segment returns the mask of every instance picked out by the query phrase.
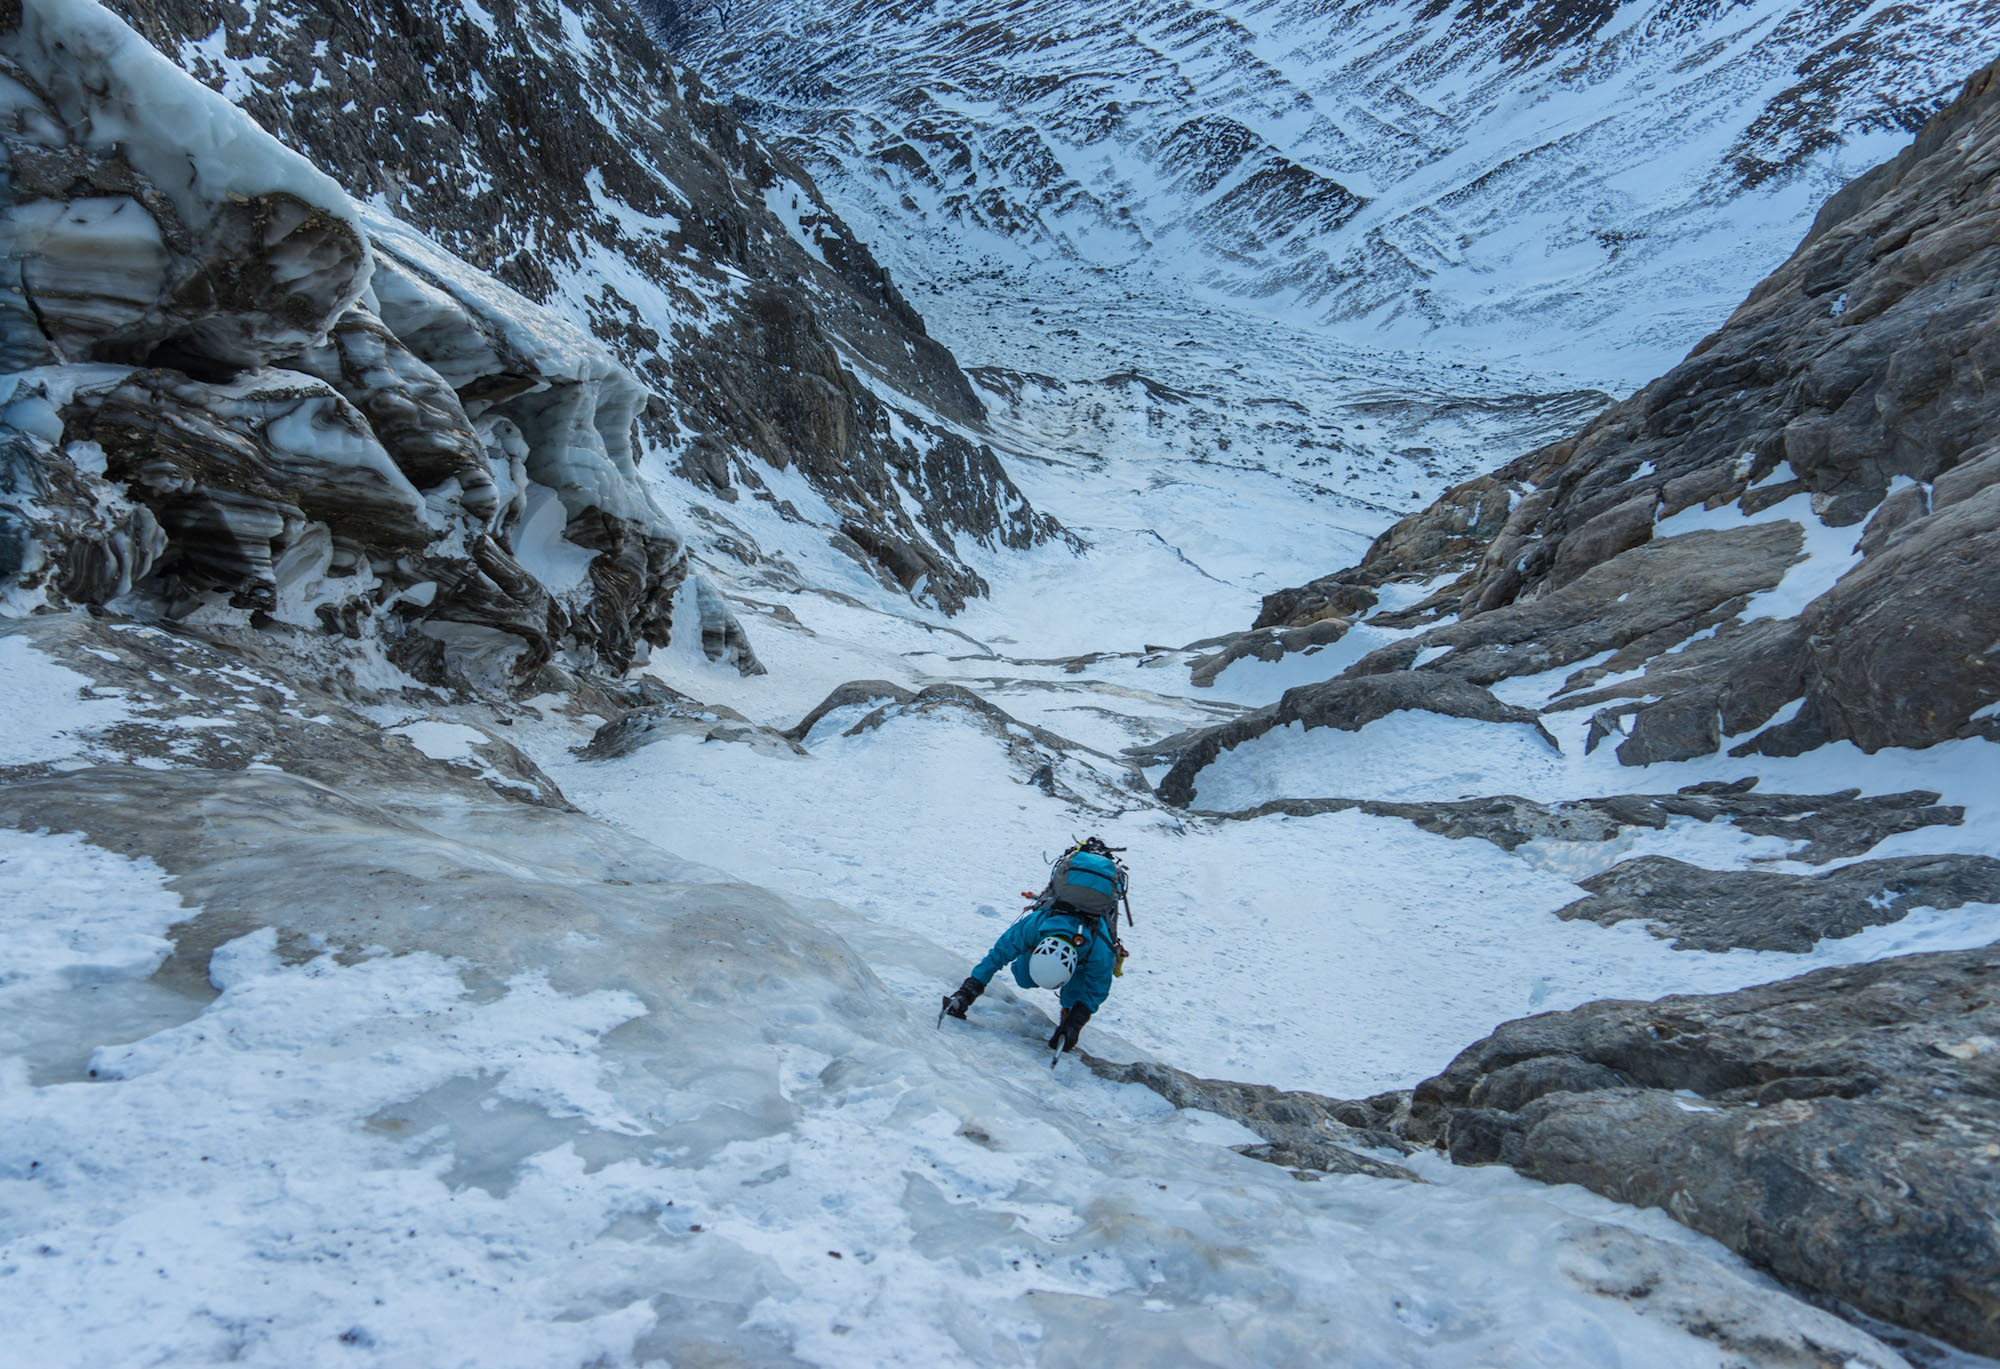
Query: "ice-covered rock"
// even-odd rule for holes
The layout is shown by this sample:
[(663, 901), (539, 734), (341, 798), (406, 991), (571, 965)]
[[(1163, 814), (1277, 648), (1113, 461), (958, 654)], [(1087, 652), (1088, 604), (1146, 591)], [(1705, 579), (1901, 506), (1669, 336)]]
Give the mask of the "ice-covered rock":
[[(90, 685), (100, 717), (38, 712), (9, 729), (0, 781), (0, 1090), (10, 1125), (0, 1129), (0, 1299), (12, 1345), (39, 1365), (337, 1359), (495, 1365), (705, 1363), (1378, 1364), (1559, 1369), (1611, 1355), (1635, 1369), (1770, 1363), (1825, 1369), (1901, 1369), (1905, 1361), (1870, 1335), (1781, 1293), (1712, 1244), (1589, 1196), (1417, 1160), (1431, 1184), (1398, 1178), (1395, 1157), (1337, 1156), (1325, 1140), (1372, 1116), (1300, 1096), (1156, 1076), (1189, 1106), (1045, 1058), (1046, 1019), (1000, 985), (961, 1032), (933, 1030), (934, 981), (962, 963), (922, 934), (732, 880), (572, 809), (487, 724), (534, 717), (529, 704), (468, 703), (447, 717), (363, 716), (296, 674), (298, 652), (222, 650), (140, 624), (66, 613), (0, 622), (0, 664), (11, 698)], [(1203, 1108), (1238, 1105), (1285, 1139), (1271, 1159), (1345, 1167), (1309, 1184), (1237, 1152), (1257, 1134)]]
[[(863, 243), (831, 212), (806, 173), (758, 135), (647, 32), (640, 7), (613, 0), (525, 0), (498, 8), (425, 0), (394, 9), (266, 0), (221, 24), (206, 0), (113, 1), (151, 40), (369, 201), (369, 230), (381, 255), (410, 257), (378, 221), (386, 213), (601, 341), (644, 389), (597, 377), (584, 410), (560, 384), (512, 407), (588, 447), (596, 427), (613, 457), (634, 417), (660, 461), (645, 473), (671, 504), (700, 499), (712, 546), (770, 581), (800, 583), (799, 556), (766, 552), (771, 534), (811, 528), (812, 552), (849, 552), (890, 591), (954, 613), (987, 589), (973, 549), (1021, 549), (1059, 535), (1056, 523), (1027, 503), (984, 439), (983, 408), (964, 375)], [(479, 339), (446, 322), (447, 338), (425, 339), (377, 269), (378, 312), (396, 336), (455, 385), (501, 380), (520, 337)], [(535, 370), (553, 378), (560, 365), (544, 351)]]
[(25, 0), (4, 39), (9, 168), (5, 192), (10, 255), (19, 258), (20, 283), (3, 304), (8, 357), (15, 365), (93, 360), (143, 363), (160, 349), (183, 349), (224, 368), (266, 365), (320, 339), (328, 323), (358, 299), (368, 279), (368, 249), (353, 205), (328, 175), (277, 145), (225, 101), (198, 85), (97, 4), (54, 4)]
[(489, 468), (486, 449), (453, 388), (441, 375), (402, 344), (381, 319), (362, 307), (346, 313), (329, 332), (329, 345), (306, 354), (300, 364), (331, 384), (365, 416), (377, 439), (414, 484), (430, 489), (453, 479), (459, 482), (459, 502), (473, 517), (490, 518), (498, 512), (493, 471)]
[[(349, 636), (381, 635), (408, 669), (433, 682), (503, 687), (525, 681), (558, 651), (575, 648), (619, 668), (671, 636), (674, 597), (687, 572), (684, 543), (638, 476), (638, 419), (648, 395), (599, 342), (384, 214), (362, 211), (330, 177), (278, 143), (221, 95), (203, 88), (99, 6), (29, 1), (0, 36), (7, 115), (6, 247), (22, 283), (0, 302), (0, 341), (12, 373), (0, 381), (9, 477), (0, 524), (17, 605), (107, 604), (174, 617), (228, 608)], [(689, 625), (714, 659), (757, 670), (754, 652), (717, 595)]]

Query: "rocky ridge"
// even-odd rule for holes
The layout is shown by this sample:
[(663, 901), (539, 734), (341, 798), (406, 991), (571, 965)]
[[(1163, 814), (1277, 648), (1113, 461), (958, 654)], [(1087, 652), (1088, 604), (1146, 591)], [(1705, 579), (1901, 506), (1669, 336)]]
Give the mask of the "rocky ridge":
[(1577, 665), (1542, 711), (1592, 710), (1592, 740), (1616, 738), (1618, 759), (1631, 766), (1714, 753), (1788, 755), (1844, 739), (1867, 751), (1991, 734), (2000, 681), (1987, 630), (2000, 614), (1987, 567), (2000, 547), (2000, 454), (1993, 449), (1987, 380), (2000, 343), (1991, 305), (2000, 277), (1992, 227), (2000, 214), (2000, 69), (1987, 68), (1897, 157), (1830, 200), (1799, 250), (1677, 368), (1574, 434), (1454, 490), (1382, 535), (1358, 567), (1267, 598), (1257, 626), (1292, 631), (1327, 622), (1315, 646), (1361, 618), (1385, 582), (1451, 578), (1424, 606), (1373, 620), (1404, 635), (1351, 667), (1354, 676), (1411, 668), (1480, 683)]

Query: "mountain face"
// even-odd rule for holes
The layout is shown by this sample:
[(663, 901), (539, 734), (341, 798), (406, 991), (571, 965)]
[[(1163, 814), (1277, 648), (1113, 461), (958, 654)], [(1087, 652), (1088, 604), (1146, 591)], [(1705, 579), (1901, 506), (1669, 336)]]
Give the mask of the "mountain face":
[(1715, 753), (1788, 755), (1843, 740), (1871, 752), (1991, 733), (2000, 683), (1989, 630), (2000, 610), (1982, 566), (2000, 537), (2000, 450), (1993, 446), (1987, 376), (2000, 356), (1991, 319), (2000, 266), (1992, 231), (1999, 209), (2000, 88), (1988, 67), (1901, 154), (1830, 199), (1804, 243), (1686, 362), (1574, 434), (1456, 490), (1383, 534), (1358, 567), (1267, 598), (1258, 627), (1288, 630), (1300, 646), (1337, 638), (1389, 580), (1450, 581), (1398, 622), (1448, 621), (1379, 648), (1350, 667), (1356, 677), (1412, 669), (1477, 684), (1574, 666), (1544, 711), (1590, 710), (1590, 740), (1612, 739), (1627, 766)]
[[(851, 221), (878, 225), (898, 272), (1006, 303), (980, 285), (995, 267), (1031, 258), (1207, 286), (1204, 297), (1259, 301), (1267, 312), (1341, 323), (1343, 337), (1562, 367), (1603, 382), (1640, 380), (1671, 364), (1790, 245), (1820, 199), (1900, 145), (1976, 62), (1993, 59), (2000, 11), (1988, 0), (1911, 7), (1812, 3), (1490, 4), (1444, 0), (1259, 0), (1255, 3), (1088, 4), (1027, 0), (998, 9), (951, 0), (892, 6), (820, 0), (750, 0), (724, 7), (674, 5), (685, 50), (813, 174)], [(945, 305), (954, 340), (976, 335)]]
[[(0, 309), (0, 1235), (0, 1325), (34, 1364), (941, 1364), (1908, 1369), (1994, 1354), (2000, 803), (1991, 762), (1994, 73), (1980, 75), (1897, 158), (1835, 195), (1799, 252), (1681, 365), (1625, 403), (1545, 374), (1567, 319), (1616, 373), (1678, 330), (1668, 221), (1612, 261), (1522, 284), (1565, 186), (1666, 212), (1696, 192), (1633, 188), (1644, 167), (1702, 168), (1686, 270), (1717, 262), (1715, 225), (1833, 171), (1862, 112), (1980, 10), (1524, 7), (972, 12), (949, 5), (783, 12), (725, 107), (611, 3), (178, 4), (0, 0), (1, 225), (12, 282)], [(1001, 905), (1084, 832), (1118, 846), (1133, 869), (1132, 957), (1074, 1053), (1052, 1057), (1042, 995), (999, 975), (963, 1023), (937, 1004), (1010, 922)], [(1379, 228), (1402, 264), (1426, 174), (1497, 319), (1535, 367), (1381, 348), (1246, 309), (1245, 289), (1360, 309), (1375, 286), (1315, 267), (1314, 244)], [(884, 105), (752, 96), (827, 57), (915, 111), (867, 209), (871, 250), (735, 111), (774, 110), (800, 160), (850, 188), (874, 165), (798, 137), (800, 117), (858, 129)], [(1023, 186), (1068, 184), (1083, 144), (1151, 190), (1008, 209)], [(952, 132), (991, 198), (927, 200), (923, 128)], [(679, 54), (708, 51), (737, 7), (642, 11)], [(889, 283), (885, 258), (959, 338), (995, 343), (964, 371)], [(1350, 144), (1375, 181), (1293, 158), (1285, 131)], [(1528, 188), (1478, 164), (1505, 113)], [(1604, 282), (1630, 282), (1628, 322), (1602, 312)]]
[[(347, 189), (513, 289), (587, 327), (639, 381), (636, 448), (692, 486), (667, 490), (669, 504), (705, 495), (699, 535), (782, 579), (789, 573), (726, 510), (744, 494), (778, 512), (769, 522), (811, 525), (869, 574), (953, 611), (984, 588), (955, 541), (1020, 548), (1051, 537), (1056, 525), (1027, 506), (978, 436), (982, 408), (949, 353), (937, 345), (867, 250), (828, 212), (805, 176), (743, 128), (686, 70), (669, 64), (624, 5), (405, 6), (393, 12), (276, 3), (249, 7), (134, 3), (120, 9), (146, 37), (314, 162), (339, 169)], [(788, 499), (769, 487), (803, 475), (805, 489)]]
[[(1196, 668), (1197, 682), (1262, 670), (1290, 684), (1277, 702), (1142, 749), (1165, 800), (1253, 821), (1365, 810), (1504, 843), (1529, 843), (1581, 822), (1666, 823), (1726, 806), (1780, 802), (1788, 831), (1806, 833), (1804, 796), (1753, 793), (1785, 760), (1818, 758), (1817, 773), (1867, 782), (1870, 758), (1978, 778), (1959, 792), (1988, 803), (2000, 692), (1993, 557), (2000, 552), (2000, 468), (1988, 378), (2000, 357), (2000, 66), (1978, 72), (1904, 151), (1831, 197), (1798, 250), (1678, 366), (1572, 434), (1458, 488), (1383, 533), (1358, 565), (1267, 597), (1253, 631), (1226, 640)], [(2000, 1256), (1980, 1215), (1994, 1211), (1988, 1031), (2000, 1010), (1990, 946), (1801, 977), (1733, 995), (1594, 1004), (1508, 1023), (1400, 1100), (1372, 1100), (1362, 1118), (1407, 1140), (1667, 1210), (1791, 1281), (1985, 1354), (2000, 1348), (1986, 1299)], [(2000, 901), (2000, 867), (1970, 833), (1854, 860), (1879, 840), (1792, 857), (1825, 869), (1783, 872), (1651, 854), (1616, 859), (1576, 880), (1584, 894), (1555, 916), (1611, 924), (1637, 919), (1684, 950), (1798, 949), (1909, 904), (1937, 908)], [(1427, 806), (1379, 792), (1425, 748), (1381, 758), (1373, 751), (1399, 735), (1474, 746), (1510, 757), (1509, 793)], [(1661, 797), (1534, 802), (1602, 746), (1646, 788), (1678, 784), (1692, 763), (1736, 764)], [(1900, 803), (1935, 804), (1936, 790), (1872, 796), (1880, 821)]]

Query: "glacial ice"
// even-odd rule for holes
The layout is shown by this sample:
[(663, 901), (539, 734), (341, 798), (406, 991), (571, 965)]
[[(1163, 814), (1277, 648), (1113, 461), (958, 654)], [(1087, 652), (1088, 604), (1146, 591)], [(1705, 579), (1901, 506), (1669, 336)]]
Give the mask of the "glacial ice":
[(171, 259), (156, 220), (133, 198), (122, 196), (68, 200), (39, 200), (9, 205), (0, 216), (0, 239), (8, 243), (9, 256), (19, 256), (20, 288), (0, 294), (0, 368), (17, 371), (51, 358), (41, 329), (48, 326), (57, 363), (90, 358), (98, 342), (128, 329), (164, 330), (159, 302), (168, 287)]
[[(373, 289), (383, 322), (463, 394), (469, 387), (468, 408), (475, 418), (499, 403), (528, 439), (528, 475), (560, 492), (572, 516), (589, 507), (665, 532), (669, 525), (636, 477), (634, 423), (647, 398), (642, 386), (598, 342), (581, 329), (472, 268), (398, 220), (366, 210), (365, 221), (379, 253)], [(524, 384), (514, 398), (494, 389), (492, 400), (482, 401), (479, 390), (490, 388), (497, 377)]]
[[(137, 178), (162, 201), (141, 214), (130, 197), (84, 212), (74, 230), (119, 249), (107, 255), (100, 303), (127, 297), (132, 285), (115, 268), (137, 264), (153, 275), (161, 265), (144, 244), (164, 240), (179, 260), (175, 271), (257, 281), (287, 301), (280, 311), (258, 299), (245, 313), (232, 310), (226, 289), (198, 294), (209, 303), (180, 320), (187, 332), (216, 354), (250, 365), (268, 363), (317, 340), (327, 323), (360, 298), (368, 275), (368, 251), (353, 205), (330, 177), (273, 139), (221, 96), (194, 81), (102, 7), (63, 0), (23, 0), (19, 29), (7, 39), (15, 69), (8, 114), (31, 121), (46, 146), (95, 167), (90, 179)], [(63, 255), (83, 264), (74, 246)]]
[[(384, 212), (360, 209), (332, 180), (157, 53), (98, 4), (30, 0), (18, 29), (0, 38), (11, 161), (0, 216), (24, 286), (0, 301), (0, 367), (79, 374), (53, 383), (43, 406), (9, 403), (9, 425), (29, 446), (12, 447), (0, 523), (12, 610), (112, 601), (173, 617), (254, 612), (406, 645), (405, 663), (438, 679), (532, 672), (564, 644), (587, 648), (618, 669), (667, 638), (673, 594), (688, 573), (683, 539), (638, 474), (638, 417), (650, 397), (636, 379), (584, 330), (490, 279)], [(741, 670), (757, 668), (741, 627), (713, 592), (688, 630)], [(51, 483), (43, 474), (69, 462), (81, 478)], [(140, 368), (114, 377), (109, 362)], [(105, 463), (78, 460), (88, 445)]]

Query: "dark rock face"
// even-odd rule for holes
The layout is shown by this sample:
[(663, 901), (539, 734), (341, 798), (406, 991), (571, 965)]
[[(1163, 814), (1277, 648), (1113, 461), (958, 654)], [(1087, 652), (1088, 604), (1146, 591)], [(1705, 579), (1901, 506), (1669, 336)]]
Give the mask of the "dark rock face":
[(1668, 795), (1623, 795), (1546, 804), (1512, 795), (1444, 802), (1400, 802), (1338, 798), (1279, 799), (1227, 817), (1247, 820), (1278, 813), (1296, 817), (1357, 809), (1369, 815), (1400, 818), (1441, 836), (1485, 839), (1509, 852), (1532, 840), (1608, 841), (1629, 828), (1664, 829), (1673, 817), (1727, 823), (1746, 833), (1806, 842), (1788, 858), (1818, 865), (1863, 854), (1888, 836), (1935, 825), (1960, 825), (1965, 814), (1962, 806), (1937, 804), (1938, 794), (1929, 790), (1863, 797), (1855, 789), (1827, 795), (1749, 794), (1753, 780), (1732, 785), (1705, 782)]
[(2000, 1354), (2000, 1237), (1992, 1220), (2000, 1199), (2000, 946), (1829, 969), (1732, 994), (1670, 997), (1655, 1003), (1604, 1002), (1506, 1024), (1415, 1090), (1402, 1131), (1411, 1140), (1445, 1145), (1459, 1163), (1505, 1163), (1548, 1183), (1578, 1183), (1621, 1201), (1661, 1208), (1798, 1286), (1983, 1355)]
[(1201, 1078), (1153, 1061), (1118, 1064), (1087, 1055), (1083, 1057), (1097, 1076), (1121, 1083), (1138, 1083), (1152, 1089), (1179, 1108), (1196, 1108), (1234, 1119), (1266, 1138), (1266, 1144), (1241, 1148), (1245, 1155), (1293, 1169), (1415, 1181), (1416, 1176), (1404, 1167), (1357, 1152), (1361, 1150), (1386, 1150), (1407, 1153), (1413, 1148), (1390, 1129), (1408, 1097), (1400, 1094), (1359, 1101), (1336, 1100), (1308, 1092), (1278, 1090), (1267, 1086)]
[(1351, 620), (1375, 606), (1379, 598), (1372, 587), (1344, 581), (1336, 577), (1326, 577), (1297, 588), (1279, 591), (1264, 598), (1252, 628), (1301, 627), (1335, 617)]
[(2000, 697), (2000, 592), (1994, 585), (1993, 567), (2000, 566), (2000, 487), (1989, 485), (1968, 497), (1906, 526), (1891, 545), (1846, 576), (1806, 612), (1799, 669), (1810, 715), (1778, 733), (1802, 741), (1814, 733), (1849, 739), (1868, 752), (1893, 745), (1926, 745), (1975, 732), (1994, 733), (1973, 717)]
[(1940, 855), (1861, 861), (1808, 877), (1767, 871), (1711, 871), (1666, 857), (1649, 856), (1628, 860), (1580, 883), (1591, 895), (1557, 910), (1558, 918), (1591, 920), (1606, 925), (1633, 918), (1646, 920), (1656, 935), (1675, 938), (1675, 949), (1718, 951), (1740, 948), (1804, 953), (1823, 939), (1851, 936), (1869, 926), (1897, 921), (1915, 907), (1955, 908), (1967, 902), (2000, 903), (2000, 861), (1988, 856)]
[(528, 297), (589, 325), (650, 392), (638, 417), (666, 465), (718, 500), (778, 500), (762, 473), (796, 468), (834, 510), (829, 536), (845, 532), (894, 583), (953, 611), (986, 586), (960, 559), (955, 538), (1019, 548), (1058, 534), (1056, 523), (1029, 507), (989, 449), (946, 426), (981, 424), (983, 412), (967, 380), (865, 247), (825, 205), (801, 168), (763, 143), (650, 37), (636, 8), (604, 0), (569, 5), (585, 41), (574, 43), (561, 6), (525, 0), (478, 19), (453, 2), (330, 8), (297, 0), (251, 5), (125, 0), (112, 6), (199, 77), (222, 86), (224, 74), (200, 44), (219, 30), (227, 60), (261, 59), (227, 78), (231, 98), (361, 196), (383, 195), (399, 217)]
[[(1989, 377), (2000, 358), (1993, 303), (2000, 291), (2000, 67), (1979, 72), (1903, 153), (1835, 196), (1797, 251), (1675, 369), (1574, 434), (1456, 489), (1380, 536), (1360, 566), (1269, 597), (1259, 626), (1332, 615), (1388, 580), (1461, 574), (1422, 609), (1458, 619), (1363, 660), (1356, 673), (1402, 668), (1427, 646), (1454, 648), (1425, 667), (1484, 683), (1617, 649), (1614, 660), (1570, 682), (1553, 707), (1598, 707), (1594, 737), (1620, 733), (1619, 760), (1633, 765), (1714, 753), (1728, 736), (1754, 732), (1790, 701), (1804, 700), (1796, 715), (1739, 744), (1737, 753), (1791, 754), (1838, 739), (1863, 747), (1922, 746), (1994, 730), (1981, 712), (2000, 699), (2000, 580), (2000, 500)], [(1855, 530), (1864, 559), (1794, 617), (1743, 620), (1744, 597), (1777, 583), (1801, 547), (1799, 523), (1762, 514), (1791, 496), (1806, 496), (1816, 522)], [(1746, 526), (1655, 539), (1656, 524), (1685, 510), (1735, 505)], [(1643, 674), (1593, 693), (1595, 678), (1643, 670)]]
[(1369, 654), (1352, 671), (1362, 675), (1406, 668), (1426, 648), (1448, 646), (1452, 651), (1429, 662), (1425, 668), (1483, 684), (1570, 664), (1611, 648), (1679, 641), (1724, 619), (1751, 594), (1775, 586), (1801, 550), (1802, 538), (1796, 525), (1780, 522), (1736, 529), (1699, 531), (1657, 542), (1581, 573), (1567, 583), (1536, 598), (1463, 619)]
[(1352, 732), (1395, 711), (1411, 709), (1483, 721), (1524, 725), (1535, 730), (1553, 749), (1554, 745), (1532, 711), (1504, 704), (1483, 688), (1453, 676), (1411, 670), (1357, 677), (1346, 677), (1287, 690), (1278, 703), (1217, 726), (1175, 736), (1129, 753), (1147, 760), (1173, 760), (1172, 768), (1158, 785), (1158, 795), (1167, 802), (1184, 808), (1194, 801), (1199, 774), (1223, 752), (1272, 730), (1297, 723), (1305, 728), (1326, 727)]

